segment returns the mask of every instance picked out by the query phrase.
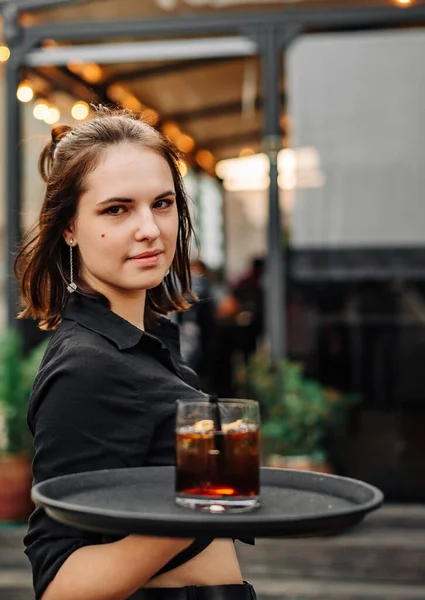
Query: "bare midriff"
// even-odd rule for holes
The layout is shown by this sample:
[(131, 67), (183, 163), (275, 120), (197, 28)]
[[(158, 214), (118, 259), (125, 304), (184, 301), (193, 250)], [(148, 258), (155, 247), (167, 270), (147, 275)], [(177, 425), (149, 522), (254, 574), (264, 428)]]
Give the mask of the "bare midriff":
[(243, 580), (233, 541), (226, 539), (216, 539), (206, 548), (199, 554), (173, 570), (162, 574), (149, 580), (144, 587), (182, 587), (190, 585), (204, 586), (215, 585), (220, 585), (241, 584)]

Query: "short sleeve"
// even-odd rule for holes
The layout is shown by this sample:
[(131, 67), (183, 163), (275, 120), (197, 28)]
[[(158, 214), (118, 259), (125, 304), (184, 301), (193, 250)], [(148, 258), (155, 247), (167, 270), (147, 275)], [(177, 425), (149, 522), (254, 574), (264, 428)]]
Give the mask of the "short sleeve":
[[(103, 340), (98, 349), (95, 345), (73, 344), (51, 345), (34, 384), (29, 413), (29, 424), (34, 436), (33, 478), (35, 483), (54, 477), (84, 471), (142, 466), (152, 437), (152, 421), (149, 417), (148, 409), (136, 386), (136, 380), (122, 354)], [(72, 552), (83, 546), (102, 543), (102, 536), (59, 524), (46, 515), (42, 508), (37, 507), (30, 519), (28, 532), (24, 539), (27, 554), (32, 565), (34, 587), (37, 599), (41, 597), (44, 591), (59, 569)]]

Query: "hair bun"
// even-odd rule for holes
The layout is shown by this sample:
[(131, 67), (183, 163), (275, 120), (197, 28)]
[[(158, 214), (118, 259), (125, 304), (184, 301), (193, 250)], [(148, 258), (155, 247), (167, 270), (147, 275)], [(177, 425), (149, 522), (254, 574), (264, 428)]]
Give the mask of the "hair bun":
[(54, 126), (53, 125), (51, 132), (51, 138), (52, 142), (55, 147), (61, 139), (71, 132), (73, 128), (71, 126), (63, 124), (59, 124)]
[(55, 151), (59, 141), (74, 129), (71, 126), (63, 124), (59, 124), (52, 127), (51, 132), (51, 136), (46, 143), (43, 148), (40, 155), (38, 164), (40, 173), (44, 181), (47, 182), (53, 167)]

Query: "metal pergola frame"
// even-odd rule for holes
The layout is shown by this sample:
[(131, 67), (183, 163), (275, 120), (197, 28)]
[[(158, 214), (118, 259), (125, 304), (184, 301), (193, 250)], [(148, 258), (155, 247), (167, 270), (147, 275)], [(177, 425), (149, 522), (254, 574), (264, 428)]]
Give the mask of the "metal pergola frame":
[[(205, 58), (260, 55), (263, 72), (263, 148), (269, 159), (270, 167), (267, 273), (266, 316), (266, 331), (272, 359), (279, 360), (285, 356), (285, 295), (284, 290), (285, 268), (282, 247), (281, 217), (279, 203), (277, 156), (281, 146), (280, 108), (281, 98), (279, 83), (284, 54), (293, 41), (302, 34), (316, 32), (334, 32), (366, 30), (425, 24), (425, 4), (400, 9), (394, 6), (365, 6), (349, 8), (340, 7), (315, 9), (285, 9), (263, 12), (205, 14), (201, 16), (153, 19), (53, 24), (24, 28), (19, 25), (19, 16), (21, 12), (69, 3), (76, 0), (16, 0), (0, 4), (4, 17), (4, 35), (11, 51), (11, 57), (7, 64), (6, 125), (7, 262), (6, 277), (8, 324), (16, 327), (15, 317), (18, 303), (17, 287), (13, 275), (14, 255), (21, 239), (22, 161), (20, 144), (22, 128), (20, 103), (16, 99), (16, 91), (21, 79), (21, 69), (27, 65), (44, 64), (51, 58), (51, 64), (64, 64), (78, 52), (81, 60), (85, 51), (72, 46), (62, 46), (58, 49), (41, 49), (44, 39), (92, 44), (86, 52), (101, 62), (108, 52), (108, 44), (93, 44), (113, 38), (137, 38), (145, 41), (133, 44), (132, 49), (139, 60), (145, 60), (149, 49), (151, 60), (156, 54), (151, 52), (156, 42), (147, 42), (150, 38), (170, 36), (169, 47), (182, 48), (182, 40), (188, 36), (207, 36), (203, 43)], [(184, 54), (184, 59), (199, 58), (201, 47), (189, 42)], [(223, 39), (210, 36), (234, 36), (224, 51)], [(163, 52), (167, 43), (161, 41)]]

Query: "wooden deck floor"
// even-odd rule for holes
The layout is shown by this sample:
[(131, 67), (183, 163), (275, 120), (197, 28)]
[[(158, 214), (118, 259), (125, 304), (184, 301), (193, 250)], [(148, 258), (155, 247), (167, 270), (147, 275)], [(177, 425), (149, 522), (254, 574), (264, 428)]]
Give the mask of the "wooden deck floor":
[[(245, 578), (252, 582), (257, 589), (259, 600), (425, 600), (425, 506), (391, 505), (385, 506), (367, 519), (363, 524), (341, 536), (321, 539), (280, 540), (259, 539), (254, 547), (236, 543)], [(5, 528), (0, 525), (0, 600), (33, 600), (30, 567), (22, 551), (22, 536), (25, 528)]]

